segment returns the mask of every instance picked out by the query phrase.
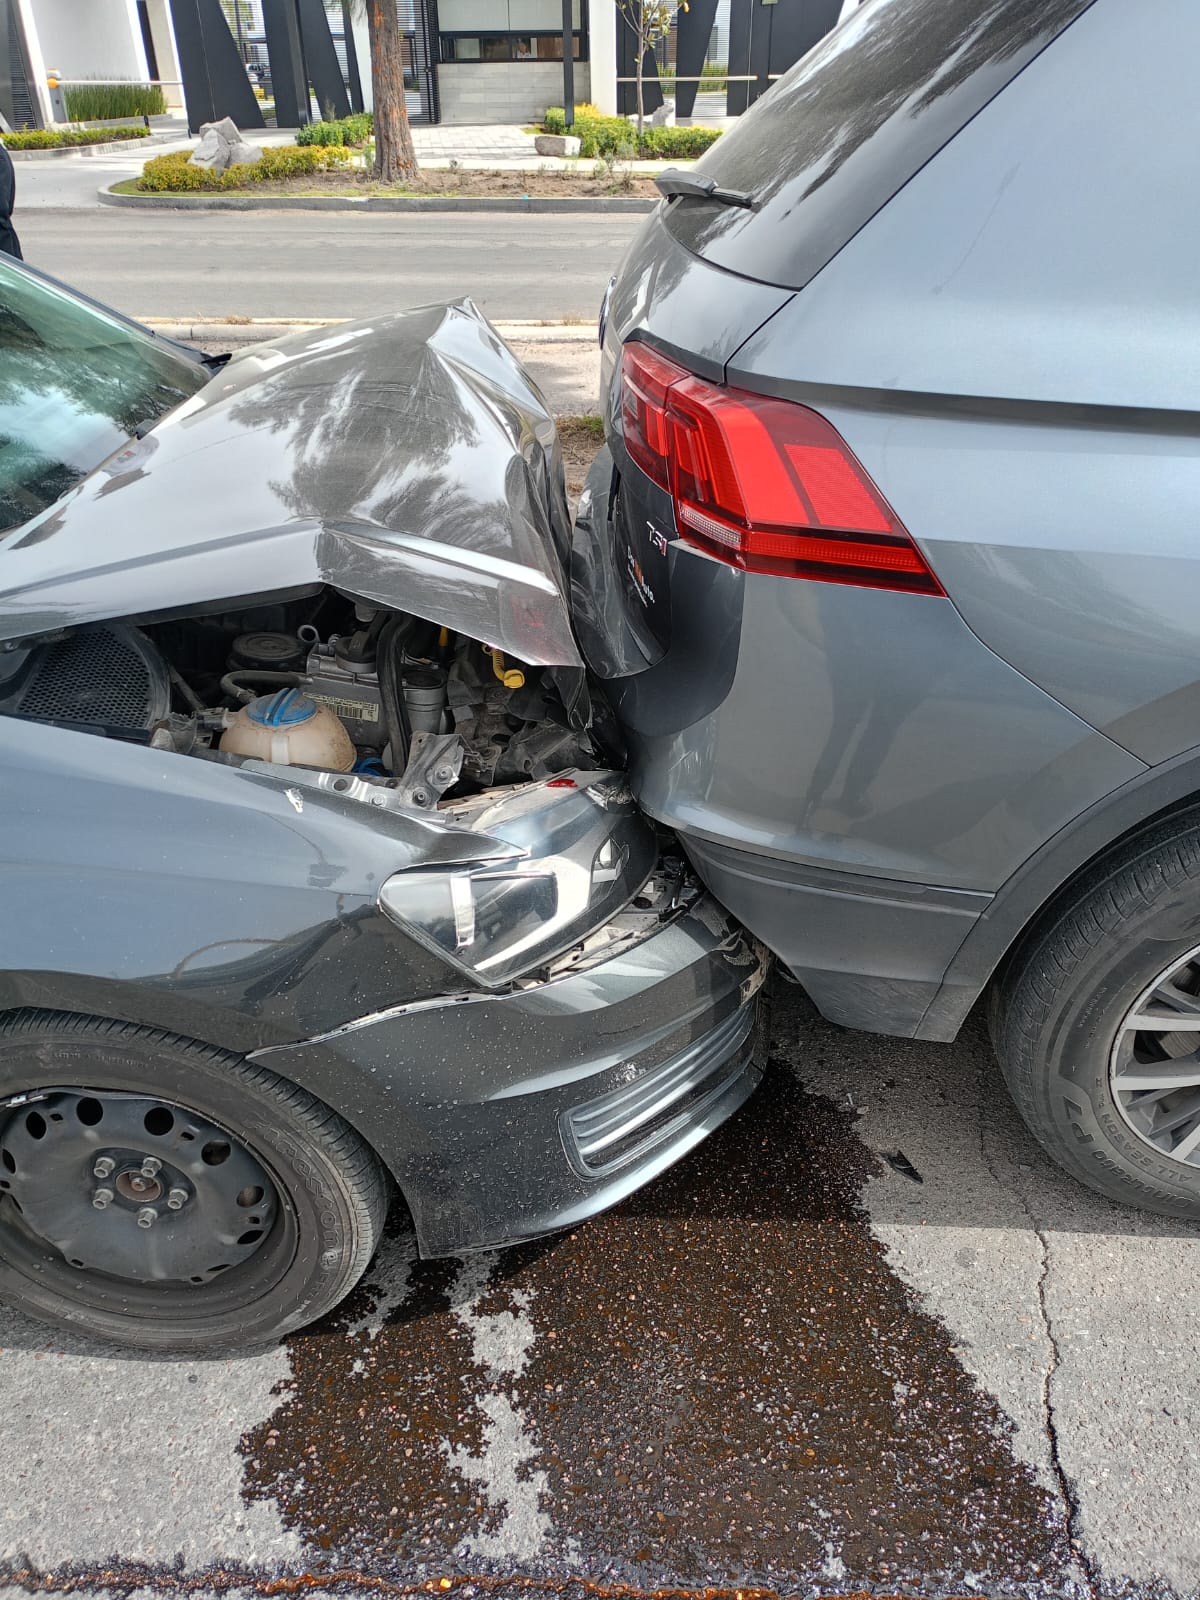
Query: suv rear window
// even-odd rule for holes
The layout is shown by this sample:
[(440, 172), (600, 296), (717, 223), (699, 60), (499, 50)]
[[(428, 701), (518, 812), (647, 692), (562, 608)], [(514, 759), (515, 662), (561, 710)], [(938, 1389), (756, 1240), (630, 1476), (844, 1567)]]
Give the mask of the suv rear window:
[(666, 225), (684, 247), (732, 273), (789, 288), (802, 288), (922, 166), (1094, 0), (870, 0), (802, 59), (716, 144), (700, 166), (724, 188), (748, 191), (756, 197), (753, 211), (693, 199), (671, 200), (666, 210)]

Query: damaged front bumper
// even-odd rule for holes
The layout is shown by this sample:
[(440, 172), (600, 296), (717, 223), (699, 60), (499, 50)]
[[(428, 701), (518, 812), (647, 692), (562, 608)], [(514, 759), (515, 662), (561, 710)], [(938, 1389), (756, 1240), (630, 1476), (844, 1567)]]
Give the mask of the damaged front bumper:
[(409, 1202), (421, 1255), (435, 1257), (512, 1243), (572, 1226), (623, 1199), (683, 1156), (744, 1103), (764, 1068), (758, 997), (770, 963), (766, 951), (693, 884), (690, 903), (664, 921), (661, 907), (635, 907), (603, 929), (600, 949), (585, 942), (546, 979), (503, 994), (465, 996), (405, 1007), (351, 1024), (319, 1040), (262, 1051), (257, 1058), (320, 1094), (322, 1082), (340, 1078), (344, 1106), (348, 1081), (371, 1084), (372, 1140)]

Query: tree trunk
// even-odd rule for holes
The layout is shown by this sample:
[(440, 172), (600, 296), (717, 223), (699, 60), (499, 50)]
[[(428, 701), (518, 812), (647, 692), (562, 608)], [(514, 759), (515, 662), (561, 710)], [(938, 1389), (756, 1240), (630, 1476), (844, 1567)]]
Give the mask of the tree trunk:
[(367, 15), (371, 62), (375, 151), (374, 175), (377, 180), (391, 184), (409, 183), (417, 177), (418, 169), (406, 104), (403, 67), (403, 38), (399, 23), (396, 0), (367, 0)]

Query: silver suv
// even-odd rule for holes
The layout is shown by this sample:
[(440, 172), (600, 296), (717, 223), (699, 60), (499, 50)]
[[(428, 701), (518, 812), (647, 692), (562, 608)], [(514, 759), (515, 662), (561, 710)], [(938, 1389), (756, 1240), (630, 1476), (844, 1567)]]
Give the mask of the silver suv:
[(1176, 1215), (1200, 1216), (1200, 380), (1194, 168), (1200, 125), (1193, 64), (1200, 49), (1200, 7), (1184, 0), (873, 0), (785, 76), (691, 173), (672, 173), (607, 297), (603, 330), (606, 445), (592, 473), (573, 552), (576, 630), (628, 736), (634, 791), (647, 813), (676, 830), (705, 883), (796, 975), (826, 1017), (855, 1029), (949, 1041), (986, 996), (1001, 1064), (1021, 1113), (1058, 1162), (1110, 1196)]

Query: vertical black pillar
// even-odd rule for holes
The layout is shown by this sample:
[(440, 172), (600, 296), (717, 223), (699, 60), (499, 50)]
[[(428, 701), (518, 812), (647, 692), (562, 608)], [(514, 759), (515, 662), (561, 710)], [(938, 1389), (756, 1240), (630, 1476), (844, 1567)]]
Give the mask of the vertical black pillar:
[(299, 10), (303, 56), (323, 118), (331, 110), (335, 119), (347, 116), (352, 109), (334, 44), (327, 14), (321, 0), (299, 0)]
[(729, 32), (729, 78), (726, 95), (726, 114), (732, 116), (739, 115), (747, 109), (750, 102), (750, 84), (734, 80), (749, 72), (752, 19), (755, 0), (731, 0)]
[(258, 102), (255, 98), (242, 60), (218, 0), (169, 0), (190, 131), (195, 134), (203, 123), (230, 116), (241, 129), (263, 128), (265, 122)]
[(343, 36), (346, 55), (348, 88), (350, 105), (353, 112), (360, 113), (364, 111), (365, 107), (357, 49), (356, 37), (353, 26), (352, 0), (342, 0)]
[(304, 56), (298, 0), (262, 0), (262, 9), (276, 113), (276, 123), (281, 128), (305, 126), (311, 121), (307, 70)]
[[(751, 31), (748, 69), (754, 80), (749, 86), (749, 102), (753, 103), (770, 85), (770, 72), (772, 60), (772, 40), (778, 0), (754, 0), (751, 10)], [(802, 0), (795, 0), (797, 10), (802, 9)]]
[(564, 112), (566, 125), (569, 129), (574, 124), (574, 61), (573, 38), (573, 0), (562, 0)]
[(676, 119), (688, 119), (693, 115), (699, 84), (685, 79), (698, 79), (704, 63), (716, 16), (718, 0), (690, 0), (688, 11), (679, 13), (677, 23), (676, 68), (677, 76), (676, 103)]
[[(632, 79), (636, 74), (637, 32), (628, 21), (618, 4), (617, 79)], [(664, 103), (659, 79), (657, 63), (653, 50), (646, 50), (643, 66), (643, 100), (645, 113), (649, 116)], [(626, 116), (637, 111), (636, 82), (618, 82), (618, 112)]]
[(770, 58), (769, 69), (772, 76), (780, 75), (801, 58), (836, 25), (842, 0), (805, 0), (803, 5), (778, 4), (774, 9), (770, 38)]

